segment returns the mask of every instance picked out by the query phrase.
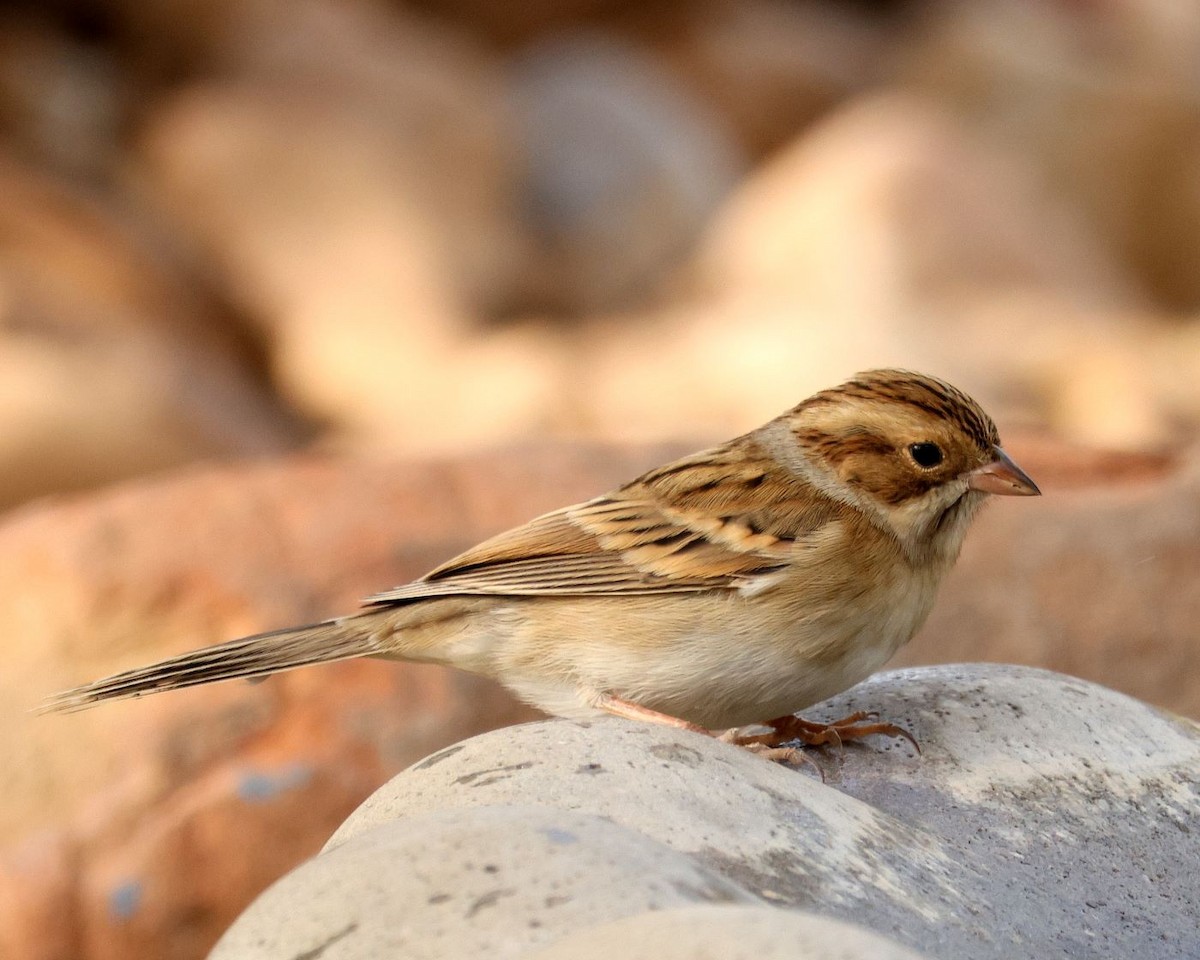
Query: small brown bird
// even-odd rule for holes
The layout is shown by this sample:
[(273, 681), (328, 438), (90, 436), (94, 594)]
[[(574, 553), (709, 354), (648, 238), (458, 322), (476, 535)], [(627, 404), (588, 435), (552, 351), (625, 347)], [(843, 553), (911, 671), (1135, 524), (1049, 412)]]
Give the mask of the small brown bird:
[(370, 598), (360, 612), (325, 622), (264, 633), (191, 652), (60, 693), (45, 703), (48, 710), (74, 710), (102, 701), (362, 656), (450, 665), (495, 678), (523, 699), (552, 714), (575, 717), (607, 713), (707, 731), (765, 722), (773, 733), (735, 739), (761, 751), (792, 739), (824, 744), (874, 733), (908, 735), (899, 728), (860, 714), (829, 725), (804, 721), (793, 714), (852, 686), (882, 666), (920, 628), (932, 605), (938, 583), (958, 556), (968, 525), (988, 494), (1036, 496), (1039, 488), (1001, 450), (996, 426), (976, 402), (946, 382), (912, 372), (876, 369), (816, 394), (750, 434), (652, 470), (609, 494), (547, 514), (469, 549), (418, 580)]

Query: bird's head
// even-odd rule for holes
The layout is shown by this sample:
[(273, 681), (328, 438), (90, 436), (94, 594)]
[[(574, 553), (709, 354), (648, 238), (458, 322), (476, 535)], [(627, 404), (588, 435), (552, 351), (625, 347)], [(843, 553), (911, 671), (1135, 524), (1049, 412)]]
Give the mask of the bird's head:
[(864, 372), (838, 386), (816, 394), (782, 417), (801, 454), (800, 469), (826, 493), (864, 509), (871, 518), (894, 533), (912, 555), (935, 554), (952, 561), (957, 555), (970, 520), (988, 495), (1030, 496), (1041, 493), (1034, 482), (1003, 452), (995, 423), (974, 400), (943, 380), (914, 372), (887, 369)]

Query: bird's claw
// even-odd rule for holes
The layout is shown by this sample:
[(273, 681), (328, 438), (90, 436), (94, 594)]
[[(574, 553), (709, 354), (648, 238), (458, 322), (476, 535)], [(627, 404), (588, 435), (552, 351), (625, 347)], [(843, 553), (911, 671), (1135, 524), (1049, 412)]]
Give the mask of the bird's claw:
[(919, 754), (922, 748), (909, 731), (895, 724), (879, 721), (879, 713), (872, 711), (860, 711), (831, 722), (810, 721), (794, 715), (789, 715), (768, 721), (764, 724), (772, 729), (770, 733), (735, 738), (731, 741), (746, 747), (753, 743), (769, 748), (778, 748), (787, 743), (797, 741), (807, 746), (822, 747), (831, 746), (840, 752), (844, 750), (844, 743), (875, 735), (893, 736), (907, 740)]
[(826, 779), (824, 770), (810, 757), (801, 750), (794, 747), (770, 746), (764, 743), (756, 742), (739, 743), (737, 737), (728, 739), (723, 736), (718, 738), (742, 747), (751, 753), (765, 760), (787, 764), (793, 766), (811, 766), (818, 774), (823, 783)]

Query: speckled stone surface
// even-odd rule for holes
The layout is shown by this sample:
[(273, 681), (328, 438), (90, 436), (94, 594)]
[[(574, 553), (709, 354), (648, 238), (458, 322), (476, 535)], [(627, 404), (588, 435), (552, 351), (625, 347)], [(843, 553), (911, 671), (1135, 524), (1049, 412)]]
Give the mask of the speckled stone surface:
[[(881, 675), (808, 714), (829, 719), (870, 708), (910, 729), (923, 746), (920, 756), (905, 742), (878, 738), (816, 757), (827, 777), (780, 766), (700, 735), (618, 720), (545, 722), (497, 731), (462, 742), (421, 761), (377, 791), (333, 836), (322, 854), (278, 883), (244, 914), (216, 948), (213, 958), (364, 958), (388, 955), (402, 943), (407, 957), (467, 957), (485, 944), (490, 957), (525, 957), (560, 940), (556, 958), (582, 957), (590, 926), (618, 921), (636, 926), (648, 911), (700, 904), (752, 904), (776, 925), (810, 913), (856, 926), (932, 960), (1131, 958), (1196, 960), (1200, 947), (1200, 728), (1109, 690), (1042, 670), (972, 664), (907, 670)], [(471, 907), (493, 889), (513, 890), (488, 910)], [(859, 957), (843, 942), (813, 958)], [(702, 935), (683, 957), (714, 957)], [(478, 872), (484, 862), (497, 868), (489, 888)], [(578, 838), (566, 845), (547, 839), (558, 829)]]
[(755, 902), (750, 894), (691, 858), (602, 818), (550, 807), (495, 806), (468, 811), (448, 810), (392, 821), (357, 836), (288, 875), (259, 898), (218, 944), (211, 956), (247, 958), (384, 957), (426, 958), (519, 956), (520, 949), (616, 918), (691, 904)]
[(643, 913), (597, 927), (584, 929), (554, 942), (548, 947), (526, 955), (529, 960), (732, 960), (922, 960), (920, 955), (859, 927), (796, 910), (767, 907), (701, 906)]

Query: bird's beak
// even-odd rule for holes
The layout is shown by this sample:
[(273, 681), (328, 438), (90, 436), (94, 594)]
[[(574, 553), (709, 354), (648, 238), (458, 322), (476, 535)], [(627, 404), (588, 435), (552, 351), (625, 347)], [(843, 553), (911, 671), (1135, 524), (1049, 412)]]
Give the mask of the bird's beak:
[(1012, 496), (1037, 496), (1042, 493), (1032, 479), (1021, 470), (999, 446), (994, 446), (994, 451), (996, 459), (967, 473), (966, 478), (970, 489), (997, 495)]

